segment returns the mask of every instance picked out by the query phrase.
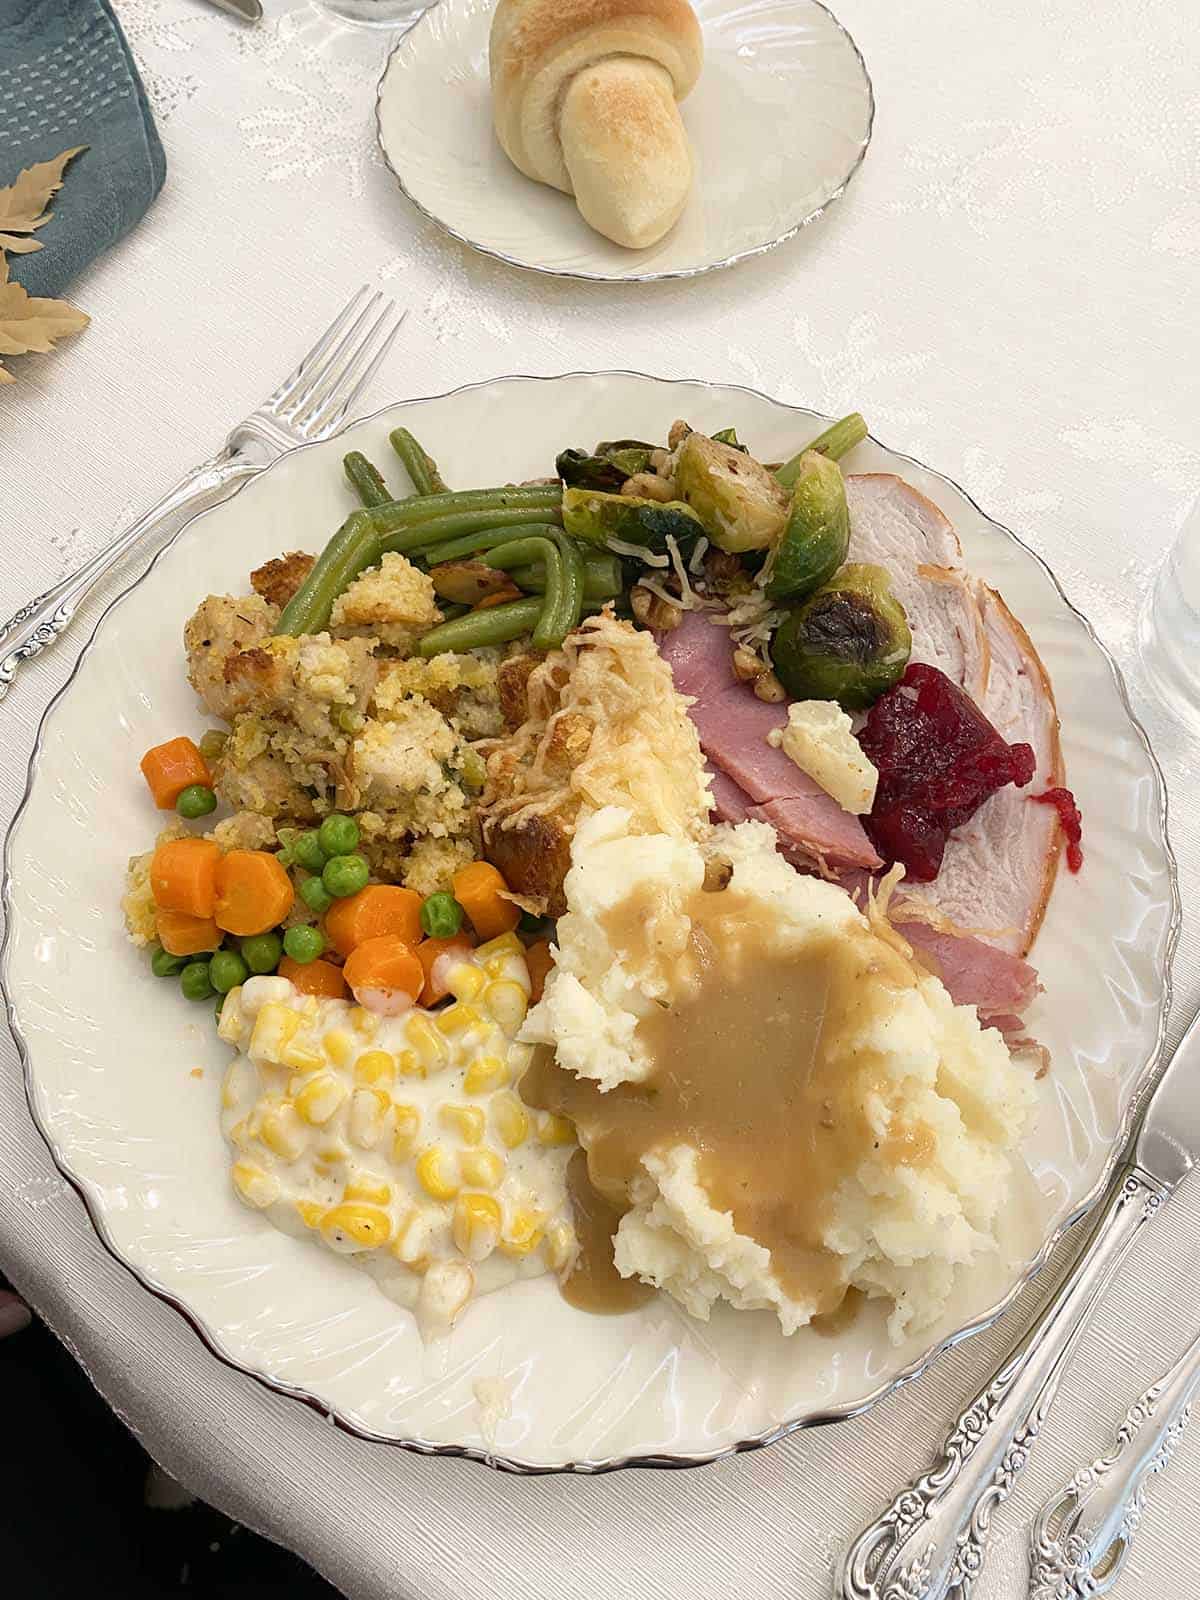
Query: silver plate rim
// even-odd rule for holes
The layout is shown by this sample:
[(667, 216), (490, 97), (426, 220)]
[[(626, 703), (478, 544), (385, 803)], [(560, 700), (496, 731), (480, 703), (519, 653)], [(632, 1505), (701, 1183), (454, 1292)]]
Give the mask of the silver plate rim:
[[(198, 522), (222, 507), (233, 495), (190, 516), (144, 567), (102, 610), (70, 673), (40, 715), (21, 800), (5, 832), (0, 897), (5, 927), (0, 945), (0, 989), (8, 1026), (17, 1050), (29, 1114), (60, 1175), (79, 1197), (93, 1229), (106, 1252), (154, 1297), (176, 1310), (220, 1363), (277, 1394), (302, 1402), (355, 1438), (423, 1455), (468, 1459), (515, 1476), (598, 1475), (627, 1468), (679, 1469), (706, 1465), (769, 1446), (804, 1430), (857, 1418), (921, 1375), (947, 1350), (993, 1326), (1042, 1269), (1067, 1231), (1095, 1208), (1122, 1162), (1145, 1103), (1165, 1067), (1164, 1053), (1173, 991), (1172, 967), (1183, 921), (1177, 861), (1170, 842), (1168, 793), (1163, 772), (1145, 729), (1133, 709), (1123, 672), (1085, 614), (1070, 600), (1050, 565), (1017, 534), (988, 515), (958, 482), (870, 435), (871, 440), (900, 460), (927, 472), (961, 494), (983, 518), (1038, 564), (1107, 665), (1132, 728), (1143, 745), (1154, 780), (1170, 893), (1171, 916), (1163, 951), (1160, 1007), (1154, 1045), (1142, 1066), (1138, 1082), (1096, 1185), (1042, 1244), (1005, 1295), (988, 1310), (944, 1339), (859, 1401), (790, 1419), (716, 1451), (688, 1453), (648, 1453), (547, 1465), (465, 1446), (377, 1434), (348, 1418), (306, 1390), (252, 1370), (223, 1349), (220, 1339), (180, 1298), (127, 1259), (109, 1237), (103, 1220), (82, 1182), (76, 1178), (38, 1114), (31, 1054), (20, 1026), (9, 978), (12, 937), (11, 901), (13, 840), (32, 796), (38, 761), (51, 715), (71, 689), (107, 617), (139, 587), (163, 555)], [(514, 381), (549, 385), (571, 379), (633, 378), (659, 384), (747, 394), (776, 407), (819, 422), (834, 420), (805, 407), (778, 400), (751, 386), (688, 378), (667, 378), (631, 369), (598, 369), (543, 375), (511, 373), (384, 405), (345, 424), (341, 430), (419, 405)], [(287, 449), (255, 477), (262, 477), (294, 454), (331, 442), (327, 438)]]

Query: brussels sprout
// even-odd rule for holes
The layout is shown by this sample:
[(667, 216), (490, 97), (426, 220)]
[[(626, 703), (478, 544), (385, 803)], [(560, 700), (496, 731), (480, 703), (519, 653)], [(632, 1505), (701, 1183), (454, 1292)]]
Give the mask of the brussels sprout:
[(563, 494), (562, 506), (563, 524), (566, 532), (574, 537), (602, 546), (610, 538), (665, 553), (667, 535), (673, 536), (683, 549), (685, 540), (689, 546), (706, 531), (695, 513), (680, 502), (662, 502), (630, 495), (610, 494), (568, 487)]
[(904, 609), (892, 593), (889, 576), (880, 566), (850, 563), (785, 619), (775, 634), (771, 650), (773, 668), (791, 698), (836, 700), (847, 712), (865, 709), (898, 681), (908, 661), (912, 642)]
[(743, 451), (693, 431), (681, 443), (675, 456), (674, 477), (678, 494), (699, 517), (709, 538), (720, 548), (733, 553), (770, 547), (783, 530), (789, 497), (770, 472)]
[(831, 579), (846, 559), (850, 529), (844, 479), (837, 463), (818, 453), (808, 451), (802, 459), (801, 471), (794, 485), (787, 523), (778, 546), (766, 592), (773, 599), (800, 600)]
[(601, 441), (591, 455), (581, 449), (569, 449), (560, 453), (556, 460), (556, 470), (566, 486), (616, 493), (629, 477), (649, 469), (654, 446), (635, 440)]

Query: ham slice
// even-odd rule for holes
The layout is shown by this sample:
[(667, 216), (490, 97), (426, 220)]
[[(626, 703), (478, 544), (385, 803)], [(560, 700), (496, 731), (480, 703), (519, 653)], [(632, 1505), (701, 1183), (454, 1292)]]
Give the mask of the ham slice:
[(901, 903), (892, 918), (893, 924), (912, 947), (920, 963), (940, 978), (955, 1003), (975, 1005), (982, 1019), (1009, 1032), (1014, 1018), (1019, 1019), (1040, 989), (1035, 970), (1022, 959), (976, 937), (938, 929), (923, 923), (904, 920)]
[(749, 687), (732, 677), (730, 633), (701, 612), (687, 612), (679, 626), (660, 639), (660, 651), (672, 669), (676, 689), (694, 701), (688, 709), (711, 767), (729, 781), (714, 789), (715, 809), (729, 821), (751, 817), (774, 825), (788, 854), (798, 853), (808, 862), (819, 861), (831, 868), (873, 868), (882, 864), (857, 818), (844, 810), (785, 754), (767, 743), (769, 733), (787, 722), (786, 706), (759, 701)]

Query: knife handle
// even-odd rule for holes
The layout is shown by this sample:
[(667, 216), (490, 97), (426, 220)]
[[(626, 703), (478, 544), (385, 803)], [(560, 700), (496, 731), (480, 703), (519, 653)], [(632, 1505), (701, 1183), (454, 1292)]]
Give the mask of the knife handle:
[(1144, 1225), (1156, 1216), (1170, 1193), (1138, 1169), (1125, 1169), (1116, 1181), (1102, 1212), (1065, 1279), (1024, 1336), (1015, 1344), (977, 1398), (961, 1414), (944, 1441), (934, 1466), (895, 1498), (886, 1511), (859, 1534), (840, 1565), (836, 1593), (846, 1600), (966, 1600), (983, 1565), (992, 1512), (1010, 1493), (1054, 1400), (1063, 1371), (1094, 1309)]
[(1103, 1594), (1117, 1581), (1142, 1518), (1148, 1479), (1166, 1468), (1187, 1426), (1200, 1380), (1200, 1335), (1175, 1364), (1127, 1410), (1111, 1451), (1078, 1471), (1038, 1515), (1031, 1534), (1030, 1600), (1083, 1600)]

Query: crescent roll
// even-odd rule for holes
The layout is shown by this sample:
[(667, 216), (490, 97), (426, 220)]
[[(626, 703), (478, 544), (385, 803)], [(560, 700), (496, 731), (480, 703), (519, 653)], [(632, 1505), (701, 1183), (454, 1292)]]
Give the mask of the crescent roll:
[(624, 247), (642, 248), (660, 240), (679, 217), (691, 188), (693, 157), (677, 104), (695, 85), (704, 59), (699, 23), (687, 0), (499, 0), (491, 30), (490, 67), (495, 128), (501, 147), (524, 175), (573, 195), (583, 217), (600, 232)]

